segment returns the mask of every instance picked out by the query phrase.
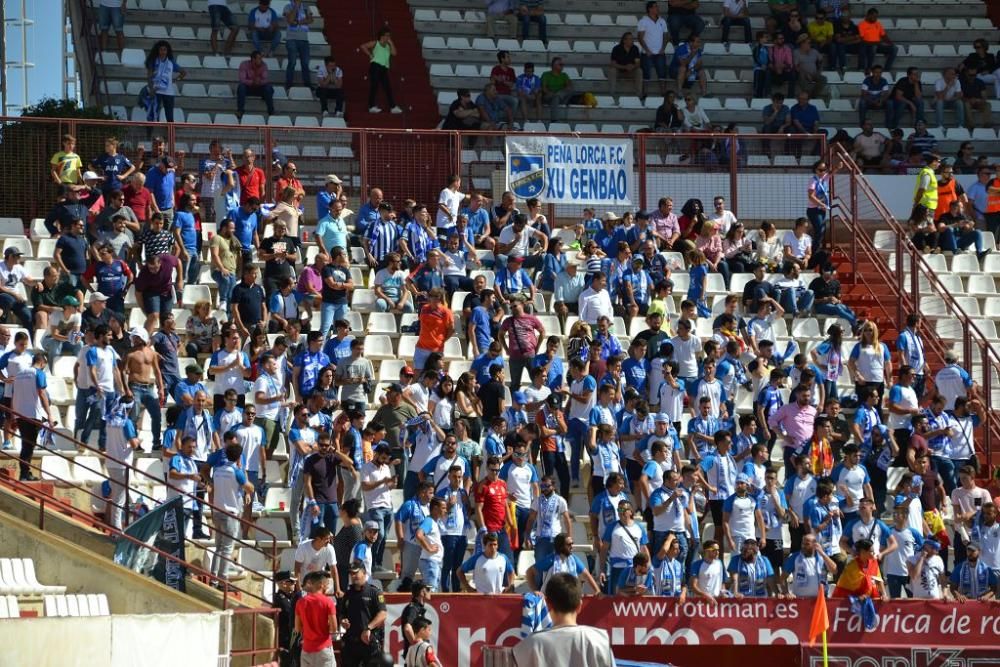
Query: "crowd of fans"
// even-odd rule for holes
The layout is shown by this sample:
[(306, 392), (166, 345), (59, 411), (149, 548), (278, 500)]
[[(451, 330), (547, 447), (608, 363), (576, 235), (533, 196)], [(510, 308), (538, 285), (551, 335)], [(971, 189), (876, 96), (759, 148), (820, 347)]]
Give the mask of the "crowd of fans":
[[(27, 329), (47, 328), (42, 354), (34, 353), (28, 332), (0, 332), (8, 351), (0, 360), (13, 410), (53, 425), (44, 368), (74, 355), (75, 434), (107, 450), (113, 487), (108, 520), (120, 526), (124, 467), (133, 466), (143, 409), (150, 414), (152, 449), (163, 454), (170, 483), (238, 515), (245, 504), (262, 511), (274, 452), (288, 448), (287, 482), (296, 578), (330, 567), (332, 592), (346, 590), (355, 560), (373, 585), (398, 578), (387, 570), (387, 537), (396, 536), (399, 587), (407, 591), (418, 573), (430, 590), (498, 593), (511, 590), (520, 553), (533, 552), (525, 583), (537, 591), (556, 571), (577, 574), (592, 592), (688, 596), (807, 596), (848, 568), (841, 591), (896, 597), (990, 597), (1000, 568), (1000, 528), (989, 492), (976, 486), (975, 430), (983, 416), (978, 387), (952, 356), (936, 374), (927, 366), (919, 313), (908, 317), (892, 350), (874, 323), (845, 304), (823, 239), (830, 200), (826, 163), (819, 161), (803, 190), (805, 214), (781, 235), (770, 221), (749, 234), (719, 195), (708, 212), (695, 198), (676, 211), (668, 196), (652, 211), (598, 214), (586, 208), (579, 221), (548, 221), (535, 199), (519, 209), (511, 192), (495, 203), (452, 177), (431, 207), (407, 199), (398, 210), (374, 187), (354, 212), (337, 175), (315, 196), (323, 217), (307, 229), (301, 214), (306, 195), (289, 161), (273, 185), (278, 203), (261, 205), (268, 186), (249, 149), (239, 164), (214, 141), (194, 172), (184, 172), (160, 142), (133, 160), (119, 153), (113, 137), (85, 166), (67, 135), (49, 173), (62, 194), (45, 222), (56, 238), (54, 260), (39, 281), (27, 276), (16, 244), (7, 249), (0, 270), (0, 307)], [(396, 377), (375, 372), (363, 330), (350, 324), (361, 304), (357, 269), (370, 271), (370, 317), (389, 312), (417, 339)], [(226, 578), (238, 523), (216, 512), (214, 574)], [(787, 339), (788, 324), (813, 316), (826, 317), (826, 339), (814, 346)], [(29, 481), (38, 428), (21, 423), (21, 478)], [(217, 303), (184, 301), (185, 285), (215, 284)], [(580, 531), (569, 509), (574, 493), (587, 496), (590, 526)], [(195, 496), (184, 500), (193, 538), (207, 537)], [(131, 289), (146, 321), (125, 330)], [(876, 591), (870, 561), (880, 563), (888, 587)], [(448, 345), (462, 331), (472, 360)], [(311, 263), (303, 256), (302, 237), (316, 245)], [(214, 235), (200, 228), (215, 219)]]
[[(922, 153), (933, 149), (937, 139), (927, 133), (927, 111), (934, 110), (934, 127), (944, 128), (946, 108), (954, 111), (956, 127), (991, 127), (988, 85), (998, 86), (997, 62), (984, 39), (974, 41), (974, 51), (957, 64), (943, 67), (933, 86), (922, 84), (922, 71), (912, 66), (894, 82), (888, 77), (899, 50), (882, 25), (877, 8), (869, 8), (860, 20), (855, 21), (846, 2), (819, 2), (809, 18), (798, 3), (769, 3), (764, 29), (751, 36), (750, 7), (744, 0), (729, 0), (723, 4), (722, 41), (728, 50), (731, 28), (742, 27), (745, 43), (752, 45), (753, 99), (772, 97), (773, 103), (762, 108), (761, 131), (770, 134), (805, 134), (830, 129), (811, 99), (832, 99), (825, 72), (837, 71), (842, 77), (851, 62), (865, 76), (855, 101), (861, 136), (838, 136), (836, 140), (853, 145), (867, 167), (876, 167), (894, 173), (921, 167)], [(659, 132), (687, 132), (722, 131), (722, 126), (713, 124), (697, 100), (709, 92), (703, 40), (705, 20), (699, 15), (697, 2), (677, 0), (667, 3), (666, 19), (660, 15), (660, 2), (649, 0), (635, 31), (625, 32), (611, 52), (606, 70), (612, 96), (619, 93), (624, 82), (627, 92), (644, 100), (650, 93), (664, 98), (650, 129)], [(446, 129), (517, 129), (530, 118), (542, 122), (541, 105), (548, 105), (552, 122), (565, 119), (567, 106), (592, 104), (565, 71), (563, 57), (552, 58), (549, 71), (537, 77), (534, 62), (526, 62), (517, 74), (507, 51), (500, 51), (488, 82), (474, 100), (467, 87), (460, 90), (443, 122)], [(506, 15), (521, 18), (520, 39), (528, 39), (527, 18), (544, 23), (544, 2), (532, 2), (530, 14), (509, 0), (490, 2), (489, 16)], [(868, 118), (871, 111), (882, 112), (889, 137), (873, 130)], [(911, 121), (916, 131), (904, 142), (904, 121)], [(714, 83), (713, 95), (725, 95), (725, 83)]]

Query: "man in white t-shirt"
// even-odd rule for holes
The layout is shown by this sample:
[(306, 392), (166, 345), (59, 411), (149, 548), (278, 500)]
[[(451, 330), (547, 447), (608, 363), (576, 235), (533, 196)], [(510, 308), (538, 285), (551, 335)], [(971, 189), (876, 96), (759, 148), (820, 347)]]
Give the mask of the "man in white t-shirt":
[(383, 559), (386, 537), (393, 522), (393, 512), (391, 492), (396, 486), (396, 477), (391, 462), (391, 454), (388, 444), (380, 443), (374, 448), (372, 461), (365, 463), (361, 469), (361, 481), (364, 503), (366, 508), (365, 517), (366, 521), (374, 521), (381, 526), (378, 538), (372, 548), (374, 565), (377, 571), (383, 569)]
[[(4, 384), (2, 404), (10, 408), (13, 394), (13, 379), (21, 372), (30, 368), (33, 362), (34, 354), (27, 349), (30, 342), (29, 333), (20, 330), (14, 336), (14, 345), (12, 349), (0, 355), (0, 371), (5, 379), (10, 381)], [(4, 426), (3, 450), (13, 449), (11, 441), (13, 430), (13, 420), (3, 413), (0, 418)]]
[(215, 376), (213, 387), (213, 411), (219, 411), (225, 406), (224, 393), (231, 388), (236, 390), (238, 396), (245, 395), (245, 379), (249, 374), (251, 366), (249, 356), (240, 349), (240, 339), (237, 331), (231, 331), (229, 335), (224, 338), (222, 347), (214, 352), (209, 363), (208, 372)]
[(111, 489), (111, 493), (107, 506), (107, 520), (115, 529), (121, 530), (124, 511), (127, 511), (128, 503), (126, 488), (127, 471), (133, 466), (134, 451), (139, 447), (139, 439), (134, 425), (128, 417), (131, 403), (125, 404), (119, 403), (108, 417), (108, 432), (106, 465)]
[(539, 665), (577, 665), (589, 667), (612, 667), (616, 664), (611, 649), (610, 639), (605, 631), (596, 628), (577, 625), (577, 616), (582, 604), (582, 584), (575, 575), (564, 573), (558, 573), (551, 576), (545, 586), (545, 600), (553, 626), (531, 635), (513, 647), (514, 661), (518, 667), (535, 667)]
[(940, 545), (936, 540), (928, 539), (923, 542), (922, 549), (907, 560), (911, 588), (914, 598), (939, 600), (944, 598), (944, 593), (948, 590), (944, 564), (939, 554)]
[(103, 451), (106, 441), (105, 417), (117, 399), (117, 394), (123, 385), (119, 364), (120, 358), (117, 352), (110, 345), (110, 329), (105, 323), (94, 328), (94, 344), (86, 351), (85, 362), (90, 380), (89, 400), (93, 402), (87, 422), (84, 426), (81, 440), (86, 443), (95, 427), (99, 430), (99, 446)]
[(934, 85), (935, 97), (935, 112), (936, 126), (940, 128), (944, 127), (944, 109), (948, 107), (954, 109), (956, 117), (956, 127), (965, 127), (965, 113), (961, 83), (953, 66), (943, 69), (942, 77), (937, 80)]
[(730, 228), (738, 222), (736, 217), (733, 212), (725, 208), (725, 199), (721, 195), (714, 198), (714, 211), (708, 218), (715, 224), (719, 234), (724, 237), (729, 232)]
[(306, 574), (318, 571), (329, 571), (331, 576), (331, 585), (326, 593), (334, 593), (339, 597), (341, 592), (337, 567), (337, 560), (335, 551), (331, 543), (332, 533), (328, 528), (321, 526), (313, 529), (313, 538), (300, 544), (296, 549), (294, 557), (294, 575), (300, 586)]
[(439, 233), (455, 226), (460, 207), (466, 196), (464, 193), (460, 192), (461, 183), (461, 179), (459, 175), (455, 174), (449, 177), (448, 186), (441, 191), (438, 202), (438, 207), (435, 224), (438, 229)]
[(215, 505), (227, 513), (213, 512), (215, 551), (211, 565), (211, 571), (222, 580), (227, 577), (236, 539), (240, 537), (241, 527), (239, 518), (254, 494), (254, 487), (239, 464), (244, 449), (238, 444), (229, 444), (224, 451), (226, 462), (212, 469), (213, 498)]
[(410, 298), (410, 291), (405, 287), (409, 274), (401, 268), (401, 255), (393, 251), (386, 256), (387, 265), (376, 273), (373, 283), (373, 290), (376, 296), (375, 309), (379, 312), (392, 312), (396, 314), (413, 312), (413, 304)]
[(500, 472), (499, 477), (507, 483), (509, 496), (513, 496), (516, 509), (516, 524), (518, 528), (519, 543), (523, 543), (526, 537), (525, 528), (530, 513), (533, 500), (539, 495), (539, 478), (536, 468), (528, 459), (528, 453), (527, 446), (518, 440), (513, 450), (511, 459), (506, 462)]
[(261, 494), (266, 483), (266, 457), (264, 449), (265, 433), (261, 427), (254, 423), (255, 415), (253, 411), (243, 413), (242, 423), (233, 429), (237, 442), (242, 447), (241, 468), (256, 491), (253, 511), (261, 512)]
[(281, 430), (278, 426), (278, 416), (281, 409), (285, 405), (286, 393), (277, 377), (277, 361), (273, 354), (265, 353), (260, 360), (261, 372), (254, 384), (253, 389), (254, 401), (257, 414), (256, 424), (265, 431), (266, 455), (270, 457), (277, 446), (279, 434)]
[(802, 217), (796, 220), (793, 230), (786, 231), (781, 241), (784, 251), (784, 261), (796, 264), (801, 269), (806, 268), (812, 255), (812, 238), (807, 232), (809, 224), (808, 218)]
[(637, 40), (641, 53), (641, 62), (644, 84), (650, 81), (655, 67), (660, 86), (662, 96), (666, 94), (667, 67), (665, 49), (667, 41), (666, 36), (668, 29), (667, 23), (659, 14), (659, 8), (657, 2), (647, 2), (646, 15), (639, 22), (637, 28)]
[[(548, 238), (542, 231), (527, 225), (527, 217), (523, 214), (518, 213), (513, 216), (511, 223), (501, 229), (495, 251), (497, 258), (497, 265), (502, 266), (507, 264), (507, 257), (517, 257), (524, 259), (524, 268), (536, 268), (540, 266), (547, 248)], [(532, 237), (538, 238), (541, 245), (541, 252), (536, 254), (528, 254)], [(504, 256), (502, 263), (500, 255)]]
[[(475, 592), (486, 595), (503, 593), (511, 591), (511, 582), (514, 572), (513, 566), (504, 554), (500, 553), (497, 535), (493, 533), (487, 533), (482, 539), (482, 552), (474, 554), (458, 568), (458, 575), (463, 587), (466, 592)], [(470, 585), (467, 574), (472, 571), (475, 589)]]

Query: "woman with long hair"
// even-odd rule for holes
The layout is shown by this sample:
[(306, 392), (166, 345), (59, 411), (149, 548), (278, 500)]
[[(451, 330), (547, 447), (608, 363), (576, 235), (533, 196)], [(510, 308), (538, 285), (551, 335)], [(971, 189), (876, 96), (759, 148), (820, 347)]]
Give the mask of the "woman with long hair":
[(854, 380), (856, 392), (860, 396), (862, 388), (869, 387), (875, 391), (878, 397), (878, 408), (881, 409), (886, 386), (892, 382), (892, 365), (891, 356), (888, 346), (880, 341), (878, 328), (874, 321), (865, 321), (860, 329), (858, 341), (851, 350), (847, 365)]
[(148, 92), (151, 100), (146, 119), (154, 123), (159, 121), (159, 108), (163, 109), (167, 123), (174, 123), (174, 98), (179, 93), (175, 81), (183, 80), (186, 76), (186, 72), (177, 62), (169, 42), (165, 40), (160, 40), (155, 43), (146, 58), (145, 65), (149, 87)]
[(430, 404), (433, 417), (435, 422), (446, 433), (451, 433), (453, 430), (453, 421), (455, 404), (454, 399), (455, 384), (453, 379), (446, 374), (439, 382), (432, 395), (432, 399)]
[(687, 257), (689, 272), (689, 286), (687, 294), (687, 299), (695, 303), (699, 317), (709, 317), (712, 313), (707, 304), (707, 276), (709, 272), (709, 265), (703, 252), (696, 249), (688, 253)]
[(589, 324), (581, 320), (577, 320), (572, 326), (566, 344), (567, 360), (577, 359), (578, 358), (585, 361), (588, 359), (590, 345), (593, 338), (591, 328)]
[(696, 198), (693, 198), (686, 201), (681, 210), (682, 215), (678, 219), (678, 224), (680, 228), (681, 240), (690, 242), (685, 246), (679, 247), (675, 242), (674, 251), (681, 252), (686, 255), (689, 251), (695, 247), (694, 242), (704, 222), (707, 218), (704, 213), (704, 207), (702, 201)]
[(843, 337), (843, 328), (838, 324), (832, 324), (827, 331), (827, 338), (810, 352), (813, 361), (823, 373), (823, 377), (816, 380), (824, 383), (825, 394), (826, 398), (839, 398), (837, 386), (838, 381), (844, 370)]
[(454, 405), (457, 418), (465, 420), (468, 425), (468, 434), (471, 439), (477, 442), (481, 439), (483, 426), (482, 419), (482, 404), (477, 395), (477, 384), (474, 372), (468, 371), (459, 376), (454, 391)]
[(737, 221), (730, 228), (722, 242), (723, 255), (731, 273), (748, 273), (753, 271), (756, 265), (753, 256), (753, 243), (746, 237), (744, 225)]
[(324, 398), (324, 407), (320, 411), (331, 415), (333, 411), (331, 407), (338, 398), (339, 394), (339, 390), (334, 381), (334, 369), (330, 365), (321, 369), (317, 382), (313, 389), (313, 393), (320, 393)]
[(244, 351), (249, 357), (251, 364), (251, 377), (247, 380), (255, 380), (259, 374), (260, 370), (259, 363), (261, 355), (270, 348), (266, 330), (261, 324), (257, 324), (251, 330), (247, 340), (244, 346)]
[(185, 345), (187, 356), (193, 358), (200, 354), (211, 354), (220, 348), (220, 325), (217, 318), (213, 317), (210, 301), (198, 301), (192, 307), (192, 312), (186, 323), (186, 331), (187, 335)]
[(771, 272), (777, 271), (783, 260), (784, 248), (777, 234), (777, 230), (774, 224), (766, 220), (762, 222), (754, 243), (758, 254), (759, 261), (764, 264), (767, 270)]
[(975, 174), (978, 167), (977, 159), (974, 155), (974, 147), (971, 141), (963, 141), (960, 146), (955, 157), (953, 167), (955, 174)]
[(550, 238), (550, 241), (546, 253), (543, 258), (542, 267), (539, 278), (539, 289), (546, 291), (554, 291), (554, 280), (566, 267), (568, 263), (565, 253), (563, 251), (563, 242), (559, 237)]
[(723, 253), (722, 239), (714, 222), (708, 219), (703, 224), (695, 243), (697, 250), (701, 251), (709, 268), (722, 275), (726, 289), (729, 289), (731, 277), (730, 269)]
[(389, 75), (390, 60), (398, 54), (387, 25), (379, 30), (377, 39), (361, 45), (360, 49), (369, 60), (369, 92), (368, 101), (370, 113), (381, 113), (383, 109), (375, 105), (379, 86), (383, 89), (388, 107), (392, 113), (402, 113), (402, 109), (396, 105), (393, 97)]
[(472, 479), (477, 480), (480, 478), (479, 473), (479, 468), (482, 463), (482, 447), (480, 442), (471, 437), (469, 422), (464, 418), (459, 418), (454, 420), (454, 432), (457, 443), (457, 454), (467, 460), (471, 466), (470, 473)]

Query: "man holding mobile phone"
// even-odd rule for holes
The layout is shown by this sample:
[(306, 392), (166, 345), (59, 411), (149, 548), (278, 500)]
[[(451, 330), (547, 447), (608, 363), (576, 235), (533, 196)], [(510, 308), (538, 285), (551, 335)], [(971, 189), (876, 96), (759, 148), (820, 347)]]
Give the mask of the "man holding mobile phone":
[(975, 478), (975, 469), (968, 465), (960, 468), (958, 472), (959, 484), (951, 493), (951, 500), (954, 510), (954, 564), (956, 568), (966, 559), (966, 546), (970, 539), (969, 532), (973, 518), (981, 509), (984, 503), (990, 503), (992, 499), (988, 490), (977, 486)]

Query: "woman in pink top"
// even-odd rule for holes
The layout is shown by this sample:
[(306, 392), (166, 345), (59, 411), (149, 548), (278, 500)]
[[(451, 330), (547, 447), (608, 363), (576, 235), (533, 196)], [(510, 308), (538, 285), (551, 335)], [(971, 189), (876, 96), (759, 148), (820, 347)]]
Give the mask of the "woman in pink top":
[(730, 284), (731, 274), (730, 268), (723, 254), (722, 238), (718, 233), (715, 223), (711, 221), (705, 221), (702, 225), (701, 230), (695, 242), (696, 248), (704, 254), (711, 269), (721, 274), (727, 290)]
[(313, 305), (321, 302), (322, 295), (321, 291), (323, 283), (322, 276), (322, 271), (329, 262), (329, 256), (320, 252), (315, 258), (313, 264), (305, 266), (301, 272), (296, 285), (296, 295), (306, 311), (311, 316)]

